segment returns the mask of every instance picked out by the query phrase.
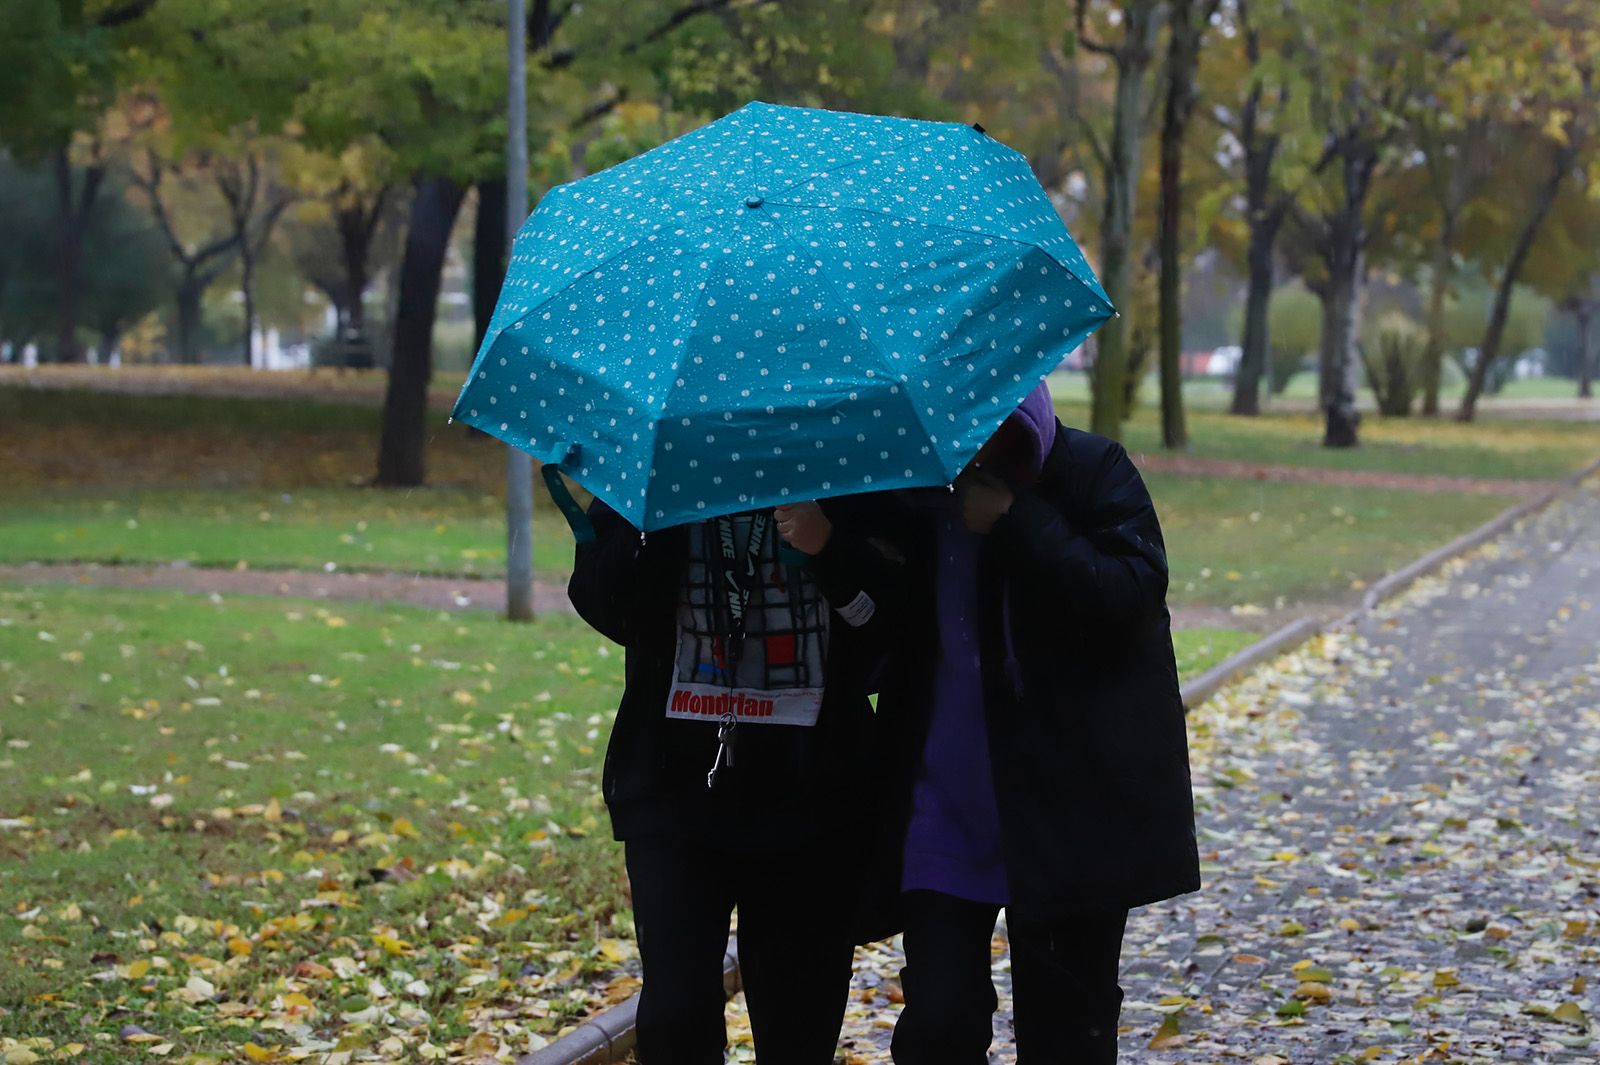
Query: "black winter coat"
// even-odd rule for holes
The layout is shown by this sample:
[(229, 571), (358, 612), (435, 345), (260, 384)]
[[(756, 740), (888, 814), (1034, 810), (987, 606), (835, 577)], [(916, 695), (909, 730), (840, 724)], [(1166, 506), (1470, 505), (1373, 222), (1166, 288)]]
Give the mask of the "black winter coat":
[[(979, 636), (991, 761), (1013, 912), (1044, 921), (1084, 909), (1134, 907), (1200, 888), (1184, 716), (1166, 607), (1167, 565), (1162, 536), (1150, 496), (1125, 449), (1108, 439), (1062, 426), (1035, 484), (1017, 491), (1014, 505), (985, 538), (979, 557)], [(877, 878), (881, 904), (895, 896), (913, 786), (929, 724), (932, 657), (937, 656), (935, 524), (929, 513), (906, 507), (885, 518), (908, 560), (902, 636), (878, 700), (880, 740), (890, 783), (885, 836)], [(1005, 653), (1008, 628), (1016, 660)]]
[[(690, 546), (687, 526), (651, 533), (647, 540), (614, 511), (597, 501), (588, 510), (597, 538), (577, 546), (569, 596), (581, 618), (626, 650), (625, 687), (605, 758), (603, 789), (617, 840), (667, 833), (699, 838), (727, 848), (768, 851), (801, 846), (823, 833), (846, 831), (863, 819), (852, 811), (872, 753), (872, 717), (867, 685), (888, 644), (888, 611), (863, 618), (860, 595), (875, 604), (900, 601), (903, 570), (851, 530), (852, 501), (840, 500), (823, 504), (836, 528), (825, 550), (802, 566), (830, 606), (821, 709), (814, 727), (750, 723), (739, 725), (735, 765), (717, 777), (716, 790), (708, 789), (706, 775), (716, 757), (718, 719), (688, 720), (669, 718), (665, 712), (675, 669), (679, 610)], [(763, 571), (778, 563), (771, 552)], [(774, 532), (768, 552), (777, 551)]]

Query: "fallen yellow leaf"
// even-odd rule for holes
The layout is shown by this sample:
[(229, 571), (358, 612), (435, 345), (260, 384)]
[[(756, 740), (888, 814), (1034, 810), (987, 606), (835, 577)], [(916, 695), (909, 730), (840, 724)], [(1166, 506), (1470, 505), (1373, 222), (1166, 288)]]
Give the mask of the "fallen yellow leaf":
[(1178, 1013), (1174, 1012), (1166, 1015), (1152, 1040), (1148, 1045), (1149, 1049), (1166, 1049), (1182, 1045), (1188, 1039), (1180, 1031)]
[(1332, 991), (1325, 984), (1313, 982), (1302, 982), (1293, 993), (1293, 997), (1306, 1001), (1322, 1003), (1329, 1001), (1332, 996)]
[(387, 933), (379, 932), (374, 934), (373, 939), (383, 950), (392, 955), (402, 955), (408, 953), (410, 949), (410, 944)]

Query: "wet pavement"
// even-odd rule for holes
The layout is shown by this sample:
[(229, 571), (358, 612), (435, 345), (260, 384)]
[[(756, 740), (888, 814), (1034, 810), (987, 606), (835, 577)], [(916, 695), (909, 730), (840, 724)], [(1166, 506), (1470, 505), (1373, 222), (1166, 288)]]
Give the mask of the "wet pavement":
[[(1133, 1062), (1249, 1061), (1258, 1065), (1354, 1062), (1593, 1062), (1600, 1056), (1600, 697), (1600, 481), (1592, 480), (1572, 496), (1351, 628), (1322, 636), (1190, 713), (1190, 728), (1205, 890), (1134, 914), (1124, 943), (1122, 1060)], [(861, 952), (841, 1058), (885, 1062), (898, 996), (893, 944)], [(993, 969), (1002, 994), (993, 1061), (1012, 1061), (1004, 940), (997, 935)]]

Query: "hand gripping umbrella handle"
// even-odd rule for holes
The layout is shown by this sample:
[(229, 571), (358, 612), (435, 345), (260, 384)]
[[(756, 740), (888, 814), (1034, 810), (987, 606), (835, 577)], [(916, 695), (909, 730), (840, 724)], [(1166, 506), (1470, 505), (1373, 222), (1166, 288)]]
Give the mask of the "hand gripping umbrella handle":
[(562, 512), (573, 534), (576, 544), (592, 543), (596, 538), (594, 527), (587, 514), (574, 498), (561, 475), (561, 466), (576, 463), (577, 446), (573, 445), (564, 450), (559, 456), (547, 457), (541, 467), (543, 478), (552, 500)]

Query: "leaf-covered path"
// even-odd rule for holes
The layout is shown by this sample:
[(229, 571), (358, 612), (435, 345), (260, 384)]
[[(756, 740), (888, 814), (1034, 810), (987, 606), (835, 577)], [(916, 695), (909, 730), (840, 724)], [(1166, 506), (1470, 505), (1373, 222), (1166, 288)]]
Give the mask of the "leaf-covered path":
[[(1600, 1037), (1600, 797), (1600, 482), (1592, 481), (1574, 496), (1351, 630), (1323, 637), (1192, 713), (1190, 724), (1206, 886), (1204, 892), (1134, 914), (1123, 949), (1123, 1061), (1251, 1063), (1593, 1061)], [(857, 1060), (886, 1060), (898, 958), (888, 951), (862, 954), (846, 1037)], [(997, 1020), (996, 1060), (1011, 1060), (1005, 1009)], [(996, 983), (1006, 984), (1005, 956), (996, 938)]]

